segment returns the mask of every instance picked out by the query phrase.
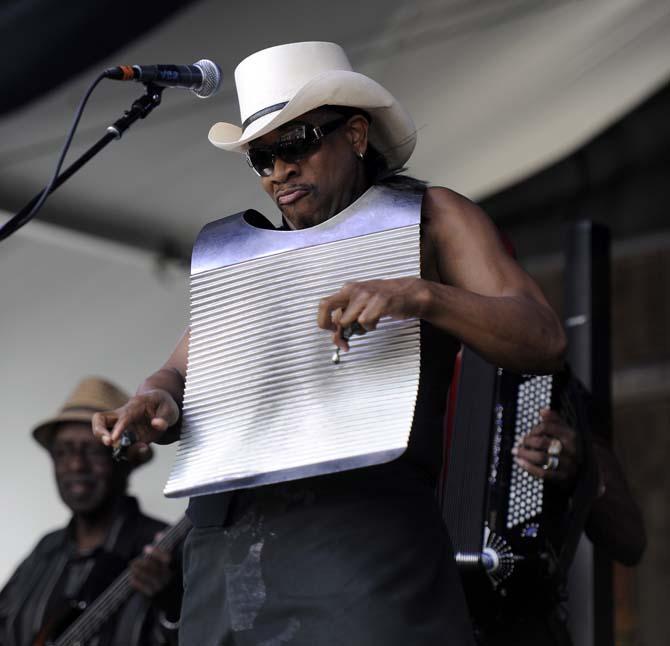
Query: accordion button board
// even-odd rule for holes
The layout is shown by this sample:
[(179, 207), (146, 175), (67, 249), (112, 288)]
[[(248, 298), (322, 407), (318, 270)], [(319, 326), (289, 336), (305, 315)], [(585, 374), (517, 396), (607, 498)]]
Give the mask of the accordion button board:
[[(511, 471), (511, 479), (509, 489), (509, 503), (507, 511), (506, 524), (508, 530), (528, 522), (541, 514), (543, 507), (543, 480), (534, 477), (520, 467), (517, 463), (513, 461)], [(528, 376), (519, 383), (516, 405), (516, 417), (514, 427), (514, 445), (518, 444), (541, 420), (540, 415), (540, 409), (551, 407), (551, 398), (553, 377), (549, 375), (542, 376)]]

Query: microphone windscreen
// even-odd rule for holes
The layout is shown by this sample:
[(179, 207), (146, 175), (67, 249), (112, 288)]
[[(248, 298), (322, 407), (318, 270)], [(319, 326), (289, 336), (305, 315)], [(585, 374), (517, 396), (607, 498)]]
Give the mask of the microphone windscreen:
[(200, 98), (207, 98), (214, 95), (220, 90), (222, 75), (220, 67), (212, 61), (207, 59), (202, 59), (193, 64), (202, 72), (203, 80), (199, 87), (192, 89), (193, 93)]

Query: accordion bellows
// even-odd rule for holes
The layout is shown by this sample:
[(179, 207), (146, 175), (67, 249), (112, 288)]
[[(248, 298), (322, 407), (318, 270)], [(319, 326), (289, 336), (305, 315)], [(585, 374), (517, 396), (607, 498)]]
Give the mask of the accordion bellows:
[(246, 212), (211, 223), (202, 230), (194, 248), (191, 277), (191, 330), (180, 445), (164, 494), (170, 497), (213, 493), (335, 472), (390, 461), (405, 452), (412, 424), (420, 374), (420, 323), (418, 319), (397, 321), (384, 318), (376, 331), (351, 339), (351, 350), (335, 365), (331, 333), (317, 328), (316, 319), (320, 299), (337, 292), (346, 282), (420, 275), (420, 196), (374, 186), (346, 209), (321, 225), (298, 231), (281, 231), (253, 226), (261, 214)]

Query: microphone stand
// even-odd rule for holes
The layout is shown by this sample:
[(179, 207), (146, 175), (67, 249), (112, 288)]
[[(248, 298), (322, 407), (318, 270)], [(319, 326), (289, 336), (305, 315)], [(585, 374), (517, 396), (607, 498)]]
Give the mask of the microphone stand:
[[(73, 163), (58, 175), (49, 192), (51, 194), (88, 162), (92, 158), (112, 141), (120, 139), (128, 128), (139, 119), (144, 119), (161, 103), (162, 93), (165, 88), (151, 83), (146, 83), (146, 91), (144, 95), (134, 101), (130, 109), (125, 111), (123, 116), (107, 127), (106, 134), (85, 152)], [(18, 222), (31, 211), (44, 192), (45, 188), (36, 195), (14, 216)]]

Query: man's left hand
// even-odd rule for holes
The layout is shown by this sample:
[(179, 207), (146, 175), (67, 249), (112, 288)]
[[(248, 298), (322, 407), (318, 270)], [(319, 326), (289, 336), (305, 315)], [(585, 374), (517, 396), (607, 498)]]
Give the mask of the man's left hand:
[(171, 561), (171, 553), (147, 544), (144, 549), (143, 555), (133, 560), (130, 565), (130, 583), (132, 587), (148, 597), (153, 598), (167, 587), (174, 574), (170, 565)]
[(532, 429), (512, 451), (517, 464), (533, 476), (570, 488), (574, 485), (580, 460), (576, 432), (566, 424), (556, 412), (548, 409), (544, 409), (540, 412), (541, 422)]
[(422, 280), (414, 277), (385, 279), (346, 283), (338, 292), (321, 300), (318, 315), (318, 325), (323, 329), (334, 331), (333, 338), (335, 345), (346, 351), (349, 347), (348, 343), (341, 335), (341, 331), (357, 322), (366, 331), (375, 330), (383, 315), (398, 320), (412, 318), (420, 316), (421, 308)]

